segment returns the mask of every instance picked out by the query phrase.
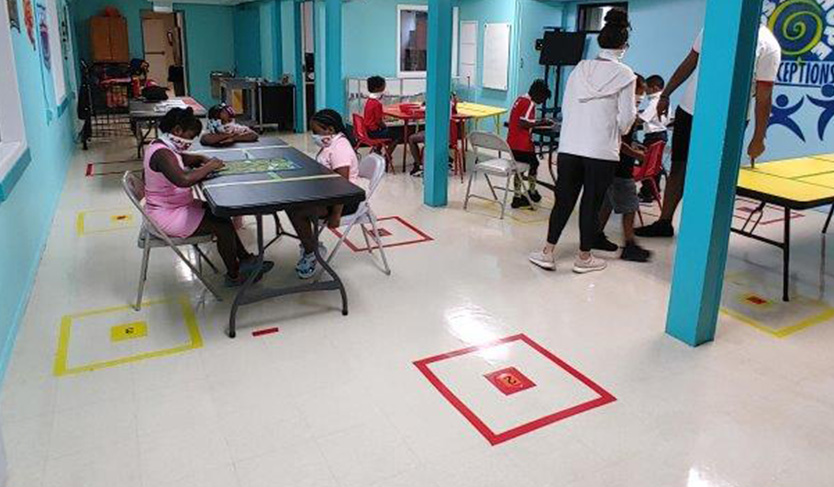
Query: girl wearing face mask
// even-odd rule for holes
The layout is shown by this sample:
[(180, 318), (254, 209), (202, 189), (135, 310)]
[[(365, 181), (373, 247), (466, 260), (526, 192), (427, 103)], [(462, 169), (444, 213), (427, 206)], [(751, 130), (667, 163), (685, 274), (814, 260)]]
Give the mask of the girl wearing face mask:
[[(184, 238), (196, 235), (215, 235), (219, 252), (227, 270), (226, 285), (231, 287), (243, 284), (256, 264), (255, 257), (248, 253), (241, 242), (230, 219), (217, 217), (207, 210), (202, 202), (194, 198), (192, 188), (214, 172), (224, 167), (223, 161), (199, 155), (186, 153), (202, 129), (202, 125), (191, 109), (172, 108), (159, 122), (160, 137), (149, 144), (144, 156), (145, 208), (148, 215), (161, 230), (171, 237)], [(265, 263), (264, 272), (272, 268), (272, 263)]]
[(580, 218), (580, 247), (572, 269), (576, 274), (605, 270), (606, 262), (593, 256), (591, 250), (597, 248), (598, 215), (619, 160), (622, 136), (629, 133), (636, 119), (636, 76), (631, 68), (622, 63), (628, 44), (630, 27), (627, 12), (615, 7), (606, 14), (604, 27), (597, 38), (601, 51), (596, 59), (581, 61), (571, 73), (564, 93), (563, 122), (561, 131), (556, 188), (556, 205), (551, 213), (547, 241), (543, 250), (530, 254), (529, 261), (547, 270), (555, 270), (554, 250), (581, 193)]
[[(344, 125), (342, 117), (335, 110), (325, 109), (316, 113), (312, 118), (310, 124), (313, 140), (320, 148), (316, 158), (318, 163), (337, 173), (354, 184), (358, 183), (358, 161), (353, 142)], [(356, 213), (358, 204), (348, 206), (338, 205), (327, 207), (308, 208), (287, 212), (301, 243), (301, 257), (296, 267), (299, 278), (306, 279), (313, 277), (316, 270), (315, 246), (317, 241), (311, 221), (312, 216), (326, 218), (329, 228), (339, 228), (341, 216)], [(320, 254), (325, 254), (326, 250), (321, 248)]]

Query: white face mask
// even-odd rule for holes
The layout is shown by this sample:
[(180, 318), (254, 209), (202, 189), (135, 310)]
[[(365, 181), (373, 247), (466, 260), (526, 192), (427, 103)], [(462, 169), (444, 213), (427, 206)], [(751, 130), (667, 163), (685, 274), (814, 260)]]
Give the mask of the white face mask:
[(636, 98), (638, 106), (642, 104), (645, 99), (645, 95), (638, 95)]
[(195, 139), (187, 139), (171, 134), (162, 133), (159, 138), (165, 142), (170, 147), (178, 152), (183, 152), (188, 151), (193, 144)]
[(328, 135), (321, 135), (313, 134), (312, 137), (315, 144), (320, 147), (324, 148), (330, 146), (332, 140), (332, 136)]

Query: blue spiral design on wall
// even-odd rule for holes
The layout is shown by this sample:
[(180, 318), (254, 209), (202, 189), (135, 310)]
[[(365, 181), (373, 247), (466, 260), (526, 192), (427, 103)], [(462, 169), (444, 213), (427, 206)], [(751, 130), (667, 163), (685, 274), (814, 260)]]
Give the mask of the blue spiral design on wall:
[(784, 56), (799, 57), (811, 51), (821, 40), (826, 26), (825, 13), (815, 0), (787, 0), (779, 5), (770, 16), (769, 27), (779, 40)]

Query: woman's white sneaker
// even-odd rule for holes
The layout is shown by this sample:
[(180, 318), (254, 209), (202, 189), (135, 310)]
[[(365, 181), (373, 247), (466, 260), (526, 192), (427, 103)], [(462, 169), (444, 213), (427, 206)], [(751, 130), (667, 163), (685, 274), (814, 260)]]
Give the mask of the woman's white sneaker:
[(573, 273), (582, 274), (600, 271), (604, 270), (607, 266), (606, 261), (590, 255), (588, 259), (583, 259), (577, 255), (573, 268)]
[(555, 258), (552, 252), (548, 253), (541, 251), (537, 251), (529, 254), (528, 258), (530, 262), (543, 269), (553, 271), (556, 269)]

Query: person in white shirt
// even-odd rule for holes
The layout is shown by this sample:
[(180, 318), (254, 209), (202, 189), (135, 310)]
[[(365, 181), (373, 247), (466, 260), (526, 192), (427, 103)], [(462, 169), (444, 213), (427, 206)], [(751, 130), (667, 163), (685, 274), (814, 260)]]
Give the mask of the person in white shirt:
[[(652, 224), (635, 230), (638, 236), (649, 237), (674, 237), (672, 220), (683, 195), (686, 170), (697, 90), (697, 72), (702, 45), (703, 29), (698, 36), (689, 54), (679, 66), (661, 95), (657, 108), (660, 115), (668, 114), (669, 98), (685, 81), (689, 80), (684, 96), (676, 111), (672, 147), (672, 166), (665, 190), (663, 208), (659, 220)], [(758, 32), (753, 85), (755, 130), (747, 152), (753, 162), (765, 152), (765, 137), (772, 106), (772, 92), (781, 62), (781, 48), (775, 36), (766, 26), (760, 25)]]
[(661, 98), (662, 92), (665, 87), (665, 81), (661, 76), (656, 74), (646, 78), (646, 92), (648, 101), (648, 105), (639, 116), (643, 124), (644, 134), (643, 145), (647, 146), (653, 143), (660, 141), (667, 142), (668, 138), (667, 127), (668, 121), (668, 117), (659, 113), (657, 109)]
[(572, 270), (578, 274), (606, 269), (605, 261), (594, 257), (591, 252), (598, 233), (600, 209), (620, 158), (621, 137), (630, 131), (636, 119), (636, 74), (621, 61), (628, 47), (630, 26), (627, 13), (617, 7), (606, 14), (604, 27), (597, 38), (601, 51), (597, 59), (580, 61), (569, 77), (564, 95), (563, 118), (558, 159), (558, 172), (555, 191), (557, 204), (551, 213), (546, 246), (542, 250), (529, 255), (529, 261), (546, 270), (555, 270), (554, 249), (581, 193), (580, 218), (580, 248)]

